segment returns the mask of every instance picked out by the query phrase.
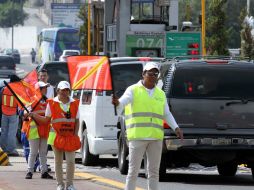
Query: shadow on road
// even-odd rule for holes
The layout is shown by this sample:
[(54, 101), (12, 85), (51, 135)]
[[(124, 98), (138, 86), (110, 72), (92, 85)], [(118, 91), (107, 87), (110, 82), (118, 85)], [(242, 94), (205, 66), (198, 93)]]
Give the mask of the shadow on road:
[[(118, 165), (117, 158), (101, 158), (97, 161), (95, 166), (98, 167), (102, 167), (106, 168), (110, 167), (114, 168), (119, 166)], [(82, 158), (76, 158), (76, 163), (81, 164), (82, 164), (81, 159)]]
[[(177, 182), (181, 183), (197, 185), (197, 184), (204, 185), (235, 185), (244, 186), (242, 185), (249, 186), (253, 186), (254, 184), (254, 180), (253, 180), (251, 175), (239, 174), (234, 177), (226, 177), (214, 174), (209, 174), (211, 175), (205, 174), (185, 174), (173, 173), (169, 173), (171, 174), (167, 174), (165, 180), (162, 181), (165, 182)], [(139, 177), (141, 177), (145, 178), (145, 174), (141, 173), (143, 174), (139, 174)]]

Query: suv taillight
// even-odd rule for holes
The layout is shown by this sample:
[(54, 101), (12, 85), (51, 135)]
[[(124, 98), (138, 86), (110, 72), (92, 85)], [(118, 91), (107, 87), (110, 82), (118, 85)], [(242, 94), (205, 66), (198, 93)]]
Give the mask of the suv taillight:
[(149, 57), (143, 57), (139, 58), (139, 61), (151, 61), (151, 58)]
[(168, 122), (163, 121), (163, 126), (166, 130), (167, 129), (171, 127), (166, 123)]

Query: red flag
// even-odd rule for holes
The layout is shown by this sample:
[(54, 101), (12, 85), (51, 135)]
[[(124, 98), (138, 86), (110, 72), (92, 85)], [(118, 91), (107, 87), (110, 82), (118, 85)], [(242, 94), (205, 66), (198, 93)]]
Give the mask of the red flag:
[(73, 90), (82, 89), (86, 89), (107, 90), (112, 90), (112, 86), (110, 70), (109, 59), (105, 56), (69, 56), (71, 57), (67, 57), (67, 62), (70, 78), (70, 80), (71, 86)]
[[(42, 97), (39, 86), (37, 85), (38, 79), (37, 74), (35, 70), (31, 71), (33, 72), (28, 73), (25, 77), (25, 78), (20, 81), (16, 82), (13, 82), (8, 84), (9, 86), (13, 91), (21, 102), (21, 103), (19, 101), (19, 107), (21, 107), (26, 106), (26, 107), (36, 104)], [(23, 105), (21, 105), (22, 102)]]

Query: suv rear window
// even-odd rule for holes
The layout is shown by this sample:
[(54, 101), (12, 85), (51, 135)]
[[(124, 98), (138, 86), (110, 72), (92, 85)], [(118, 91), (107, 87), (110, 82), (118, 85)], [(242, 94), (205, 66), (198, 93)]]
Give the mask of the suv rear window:
[(112, 65), (111, 68), (113, 84), (115, 89), (113, 90), (115, 91), (117, 96), (119, 97), (123, 94), (127, 87), (138, 82), (141, 78), (143, 76), (141, 76), (143, 68), (143, 66), (140, 62), (140, 64), (130, 64)]
[(44, 66), (40, 68), (39, 71), (42, 69), (46, 69), (48, 73), (49, 78), (48, 81), (51, 85), (56, 86), (60, 81), (64, 80), (69, 81), (69, 74), (67, 66), (68, 65), (64, 62), (52, 64), (53, 63), (47, 63), (43, 65)]
[(254, 67), (241, 67), (243, 68), (228, 66), (224, 67), (220, 66), (218, 67), (209, 67), (183, 68), (179, 68), (175, 73), (173, 81), (172, 92), (172, 97), (189, 98), (207, 98), (211, 97), (222, 98), (233, 98), (237, 99), (246, 98), (254, 98)]

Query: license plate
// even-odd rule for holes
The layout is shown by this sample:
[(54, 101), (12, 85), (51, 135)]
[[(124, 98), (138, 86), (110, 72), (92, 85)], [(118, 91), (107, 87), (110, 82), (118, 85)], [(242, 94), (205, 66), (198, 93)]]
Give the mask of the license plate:
[(217, 139), (212, 139), (212, 145), (227, 145), (231, 144), (231, 139), (219, 138)]

